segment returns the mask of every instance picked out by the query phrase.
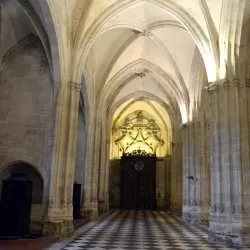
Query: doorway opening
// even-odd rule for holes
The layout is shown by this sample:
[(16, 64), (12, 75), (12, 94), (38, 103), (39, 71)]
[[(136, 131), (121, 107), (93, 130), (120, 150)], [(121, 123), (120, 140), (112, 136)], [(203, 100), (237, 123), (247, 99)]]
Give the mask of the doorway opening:
[(157, 205), (156, 196), (156, 163), (157, 159), (155, 154), (147, 154), (144, 150), (135, 150), (131, 153), (124, 153), (121, 159), (121, 209), (146, 210), (152, 210), (156, 209)]

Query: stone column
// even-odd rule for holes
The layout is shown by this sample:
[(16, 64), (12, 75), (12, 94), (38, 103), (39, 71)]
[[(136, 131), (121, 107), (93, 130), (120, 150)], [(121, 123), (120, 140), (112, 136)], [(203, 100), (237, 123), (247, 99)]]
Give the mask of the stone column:
[(200, 117), (195, 124), (195, 171), (194, 175), (195, 185), (195, 192), (196, 190), (195, 199), (196, 213), (193, 223), (204, 224), (208, 224), (209, 216), (210, 212), (209, 197), (210, 194), (208, 190), (210, 190), (210, 168), (206, 153), (207, 153), (207, 147), (209, 146), (208, 135), (208, 125), (204, 121), (204, 117)]
[[(210, 159), (209, 161), (210, 154), (210, 150), (209, 145), (210, 147), (209, 138), (209, 124), (203, 120), (202, 120), (201, 124), (200, 137), (200, 177), (199, 176), (200, 182), (200, 191), (199, 214), (200, 212), (199, 219), (199, 223), (205, 224), (208, 225), (209, 218), (210, 212), (210, 191), (211, 187), (210, 180)], [(198, 164), (197, 167), (199, 167)]]
[(88, 188), (87, 191), (84, 203), (84, 207), (82, 209), (82, 213), (86, 216), (93, 220), (97, 220), (99, 218), (98, 209), (98, 197), (99, 175), (99, 168), (100, 160), (101, 152), (100, 154), (101, 142), (101, 121), (98, 120), (93, 123), (93, 130), (91, 130), (91, 134), (89, 135), (91, 138), (91, 144), (89, 148), (88, 149), (88, 155), (89, 161), (87, 173), (87, 181), (85, 186)]
[(189, 131), (189, 149), (190, 147), (189, 154), (189, 177), (187, 177), (189, 184), (189, 194), (190, 192), (189, 200), (190, 198), (189, 205), (190, 203), (189, 210), (189, 221), (192, 225), (193, 224), (199, 223), (200, 219), (200, 191), (201, 193), (200, 184), (200, 167), (201, 169), (200, 158), (201, 160), (200, 153), (201, 142), (200, 139), (200, 122), (195, 119), (194, 121), (190, 122)]
[(179, 214), (181, 213), (182, 203), (182, 156), (181, 145), (182, 147), (181, 138), (181, 129), (179, 128), (174, 128), (173, 131), (173, 137), (171, 145), (172, 145), (172, 156), (170, 176), (171, 185), (170, 190), (170, 208), (173, 213), (177, 213)]
[[(111, 143), (110, 139), (107, 139), (106, 144), (107, 145), (106, 149), (106, 153), (105, 170), (105, 176), (104, 191), (105, 207), (105, 212), (109, 212), (109, 178), (110, 162), (110, 149)], [(110, 131), (111, 131), (110, 129), (108, 134), (109, 134), (108, 138), (110, 138)]]
[(95, 128), (95, 119), (92, 114), (90, 117), (90, 122), (88, 132), (88, 142), (86, 156), (86, 169), (85, 178), (84, 193), (84, 197), (81, 209), (81, 215), (87, 217), (95, 219), (98, 208), (97, 210), (97, 202), (93, 203), (92, 194), (92, 183), (93, 177), (94, 151), (94, 144), (95, 138), (94, 136), (96, 131)]
[(249, 124), (245, 117), (247, 116), (247, 99), (249, 98), (246, 94), (247, 90), (245, 85), (237, 79), (229, 82), (213, 84), (208, 87), (210, 94), (210, 105), (212, 109), (210, 122), (211, 126), (211, 166), (212, 208), (209, 224), (209, 240), (215, 242), (223, 242), (235, 245), (250, 245), (250, 238), (249, 215), (249, 206), (250, 198), (249, 194), (250, 186), (249, 181), (250, 177), (249, 162), (249, 132), (246, 128)]
[(184, 124), (183, 127), (183, 182), (184, 188), (183, 190), (184, 194), (184, 198), (182, 218), (182, 222), (188, 222), (195, 223), (197, 220), (197, 215), (198, 213), (197, 208), (197, 204), (196, 195), (198, 191), (196, 188), (197, 184), (196, 169), (196, 165), (195, 157), (197, 153), (196, 150), (196, 144), (197, 142), (195, 136), (195, 122), (189, 122), (188, 124)]
[(208, 194), (205, 190), (208, 190), (209, 186), (205, 186), (210, 183), (206, 180), (208, 173), (207, 169), (205, 167), (205, 145), (202, 139), (203, 124), (197, 117), (192, 121), (187, 124), (183, 125), (183, 168), (184, 198), (182, 220), (183, 222), (187, 222), (193, 224), (207, 223), (209, 214), (209, 208), (205, 200)]
[(189, 191), (188, 193), (189, 187), (188, 177), (189, 175), (189, 163), (188, 158), (189, 142), (188, 137), (189, 139), (188, 130), (188, 124), (183, 124), (182, 127), (182, 131), (183, 149), (183, 173), (183, 197), (182, 216), (182, 220), (185, 221), (189, 221), (189, 214), (188, 212), (190, 204), (189, 195)]
[(73, 234), (74, 229), (72, 221), (73, 219), (73, 212), (72, 201), (74, 177), (75, 161), (77, 134), (79, 99), (81, 84), (79, 83), (71, 82), (67, 85), (62, 87), (60, 91), (56, 127), (56, 138), (55, 142), (53, 162), (51, 178), (50, 195), (48, 203), (48, 209), (43, 222), (43, 235), (55, 235), (68, 236)]
[(108, 212), (109, 210), (108, 193), (108, 189), (106, 189), (106, 183), (109, 181), (105, 179), (108, 177), (106, 172), (108, 171), (108, 167), (109, 159), (108, 155), (110, 144), (110, 140), (108, 140), (108, 126), (106, 122), (103, 122), (103, 128), (101, 144), (100, 152), (101, 156), (100, 164), (99, 169), (99, 180), (98, 199), (98, 207), (99, 213), (100, 215)]

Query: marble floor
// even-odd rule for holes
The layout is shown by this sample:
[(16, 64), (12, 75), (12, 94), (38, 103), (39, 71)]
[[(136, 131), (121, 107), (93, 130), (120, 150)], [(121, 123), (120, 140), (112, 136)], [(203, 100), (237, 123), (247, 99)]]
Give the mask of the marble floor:
[(107, 218), (101, 221), (82, 235), (63, 248), (63, 250), (72, 250), (87, 249), (92, 250), (103, 249), (110, 250), (121, 249), (119, 250), (146, 249), (152, 250), (159, 249), (178, 249), (183, 250), (188, 249), (193, 250), (198, 249), (202, 250), (209, 249), (248, 249), (246, 248), (238, 248), (221, 245), (212, 244), (207, 242), (207, 229), (203, 228), (199, 228), (194, 226), (181, 223), (180, 218), (170, 215), (163, 211), (139, 211), (117, 210), (111, 213)]

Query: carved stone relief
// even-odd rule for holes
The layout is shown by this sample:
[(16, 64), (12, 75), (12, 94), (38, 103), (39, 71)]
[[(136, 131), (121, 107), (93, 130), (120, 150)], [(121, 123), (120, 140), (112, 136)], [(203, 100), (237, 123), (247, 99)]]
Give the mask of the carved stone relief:
[(122, 154), (125, 153), (131, 153), (135, 150), (140, 149), (152, 154), (156, 154), (157, 148), (163, 146), (165, 143), (161, 136), (161, 129), (154, 119), (148, 116), (146, 112), (142, 111), (136, 111), (126, 117), (118, 124), (113, 128), (113, 132), (115, 140), (116, 145), (119, 145), (120, 150)]

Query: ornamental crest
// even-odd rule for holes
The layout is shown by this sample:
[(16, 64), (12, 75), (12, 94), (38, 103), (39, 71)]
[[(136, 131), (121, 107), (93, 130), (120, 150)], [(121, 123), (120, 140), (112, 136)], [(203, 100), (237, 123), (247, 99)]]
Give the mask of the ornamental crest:
[(162, 138), (162, 134), (161, 129), (156, 122), (150, 115), (143, 111), (136, 111), (126, 117), (118, 124), (113, 128), (115, 136), (115, 142), (121, 149), (122, 153), (126, 154), (130, 154), (139, 149), (140, 150), (149, 154), (156, 154), (156, 150), (159, 146), (163, 146), (165, 143)]

